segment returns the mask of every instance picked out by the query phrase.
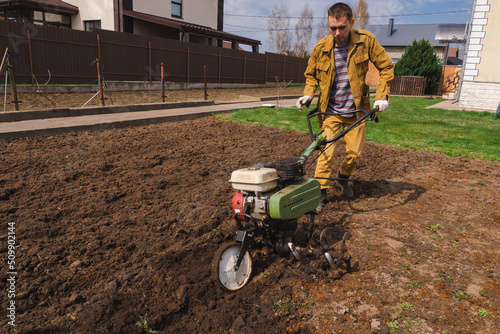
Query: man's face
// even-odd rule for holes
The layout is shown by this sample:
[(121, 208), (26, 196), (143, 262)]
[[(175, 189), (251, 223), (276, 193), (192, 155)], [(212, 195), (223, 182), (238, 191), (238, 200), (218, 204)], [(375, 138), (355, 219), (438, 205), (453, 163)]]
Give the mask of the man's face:
[(344, 46), (348, 44), (348, 39), (350, 30), (352, 27), (355, 19), (348, 20), (346, 16), (343, 16), (338, 19), (329, 15), (328, 19), (329, 27), (331, 33), (335, 39), (335, 44), (338, 48), (338, 46)]

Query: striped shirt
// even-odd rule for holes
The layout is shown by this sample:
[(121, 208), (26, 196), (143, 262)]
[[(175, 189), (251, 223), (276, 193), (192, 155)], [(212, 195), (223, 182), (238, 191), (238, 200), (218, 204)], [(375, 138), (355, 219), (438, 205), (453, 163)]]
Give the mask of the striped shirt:
[[(330, 96), (328, 105), (328, 109), (335, 114), (340, 114), (355, 110), (355, 106), (349, 80), (347, 69), (347, 65), (348, 45), (341, 47), (334, 47), (334, 56), (336, 73), (333, 84), (331, 88)], [(341, 116), (350, 118), (354, 116), (354, 112), (349, 114), (344, 114)]]

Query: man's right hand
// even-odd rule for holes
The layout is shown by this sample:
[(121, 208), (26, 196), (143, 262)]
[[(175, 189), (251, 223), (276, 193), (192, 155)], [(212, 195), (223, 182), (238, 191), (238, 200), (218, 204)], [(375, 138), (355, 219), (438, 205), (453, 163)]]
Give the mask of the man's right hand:
[(299, 98), (296, 103), (296, 107), (301, 111), (299, 112), (303, 112), (303, 108), (302, 107), (303, 105), (307, 105), (307, 106), (311, 103), (312, 99), (312, 97), (310, 96), (303, 96)]

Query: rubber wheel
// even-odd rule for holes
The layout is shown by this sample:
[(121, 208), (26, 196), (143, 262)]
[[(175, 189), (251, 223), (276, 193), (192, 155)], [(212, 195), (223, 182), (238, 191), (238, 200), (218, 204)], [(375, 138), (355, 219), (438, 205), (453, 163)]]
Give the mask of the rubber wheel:
[(234, 242), (228, 243), (221, 246), (216, 253), (212, 261), (211, 268), (212, 278), (217, 285), (227, 290), (234, 291), (239, 290), (247, 284), (250, 279), (252, 271), (252, 259), (249, 252), (246, 252), (238, 270), (235, 270), (235, 265), (240, 254), (241, 244)]

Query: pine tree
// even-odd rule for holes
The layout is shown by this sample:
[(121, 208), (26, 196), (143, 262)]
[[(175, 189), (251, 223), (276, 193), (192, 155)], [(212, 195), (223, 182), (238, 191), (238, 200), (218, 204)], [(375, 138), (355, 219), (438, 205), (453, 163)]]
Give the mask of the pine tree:
[(411, 45), (407, 47), (401, 58), (396, 64), (394, 70), (394, 74), (398, 76), (422, 76), (427, 78), (425, 92), (430, 93), (439, 85), (441, 76), (442, 66), (438, 56), (435, 54), (434, 49), (428, 40), (423, 39), (418, 41), (414, 40)]

